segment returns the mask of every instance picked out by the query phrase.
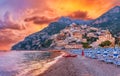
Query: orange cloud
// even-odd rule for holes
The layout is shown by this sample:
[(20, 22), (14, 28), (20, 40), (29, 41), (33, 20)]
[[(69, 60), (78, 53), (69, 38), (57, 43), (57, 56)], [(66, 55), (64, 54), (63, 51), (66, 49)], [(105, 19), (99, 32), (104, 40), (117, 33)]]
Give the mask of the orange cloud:
[(96, 18), (100, 16), (101, 15), (114, 6), (118, 4), (118, 2), (120, 2), (119, 0), (103, 0), (105, 1), (101, 0), (50, 0), (50, 3), (48, 0), (48, 6), (49, 4), (50, 8), (54, 9), (57, 15), (61, 16), (62, 15), (66, 15), (71, 13), (72, 12), (79, 11), (83, 11), (88, 12), (88, 16), (92, 18)]
[[(94, 19), (100, 16), (107, 11), (113, 7), (117, 5), (120, 5), (120, 1), (118, 0), (103, 0), (105, 1), (101, 0), (48, 0), (50, 1), (44, 0), (45, 1), (38, 0), (35, 2), (34, 0), (30, 0), (32, 5), (31, 9), (32, 9), (35, 11), (31, 14), (34, 16), (36, 15), (41, 17), (42, 16), (53, 19), (54, 18), (58, 17), (71, 15), (72, 13), (79, 12), (79, 11), (82, 12), (87, 12), (87, 17), (90, 18)], [(78, 18), (78, 17), (77, 15), (76, 17)], [(82, 16), (79, 16), (79, 18), (80, 17)]]
[(23, 21), (27, 22), (31, 22), (31, 21), (36, 24), (47, 24), (53, 21), (54, 21), (54, 19), (50, 19), (44, 16), (39, 17), (41, 16), (33, 16), (35, 17), (27, 18)]
[(67, 16), (74, 19), (80, 19), (87, 20), (91, 19), (88, 17), (88, 13), (86, 12), (80, 11), (76, 11), (72, 13)]
[(16, 29), (0, 29), (0, 50), (10, 50), (12, 46), (22, 40), (27, 36), (35, 32), (37, 32), (41, 30), (47, 26), (48, 25), (44, 25), (38, 26), (30, 22), (29, 24), (28, 22), (27, 28), (22, 30)]
[[(20, 20), (22, 20), (22, 21), (27, 18), (27, 22), (28, 21), (26, 25), (18, 24), (19, 25), (14, 24), (10, 25), (7, 24), (0, 26), (0, 38), (3, 38), (0, 41), (1, 44), (0, 45), (1, 46), (0, 49), (10, 49), (11, 46), (17, 42), (18, 42), (23, 39), (24, 39), (24, 37), (30, 34), (41, 30), (47, 26), (50, 22), (55, 20), (62, 16), (68, 16), (72, 18), (79, 19), (87, 19), (94, 18), (94, 19), (100, 16), (107, 11), (113, 7), (117, 5), (120, 5), (120, 0), (16, 0), (18, 1), (14, 0), (7, 1), (9, 0), (4, 0), (3, 4), (0, 5), (0, 16), (1, 18), (2, 13), (3, 14), (4, 16), (3, 12), (10, 11), (11, 13), (11, 10), (14, 17), (14, 20), (12, 21), (16, 21), (18, 18), (18, 21), (16, 22), (20, 23), (19, 19)], [(22, 28), (26, 28), (21, 30), (18, 30)], [(41, 26), (36, 26), (39, 25)], [(2, 29), (5, 28), (7, 29)]]

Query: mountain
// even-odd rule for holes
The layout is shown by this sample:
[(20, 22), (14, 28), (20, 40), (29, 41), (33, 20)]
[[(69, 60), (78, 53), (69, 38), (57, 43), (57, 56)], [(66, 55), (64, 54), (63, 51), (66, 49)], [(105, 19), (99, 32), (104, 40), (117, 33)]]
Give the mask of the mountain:
[(72, 24), (69, 26), (68, 26), (64, 29), (60, 31), (60, 33), (54, 35), (50, 38), (53, 40), (51, 45), (50, 46), (50, 47), (60, 49), (76, 49), (74, 48), (79, 49), (83, 47), (86, 48), (96, 47), (100, 47), (99, 46), (102, 42), (107, 41), (111, 42), (110, 45), (113, 46), (115, 41), (115, 39), (109, 31), (110, 30), (101, 30), (101, 29), (88, 26)]
[(54, 23), (50, 23), (49, 26), (41, 31), (35, 33), (30, 35), (27, 37), (22, 41), (15, 45), (10, 49), (15, 50), (39, 50), (45, 47), (48, 47), (43, 45), (47, 44), (46, 43), (46, 41), (48, 41), (50, 36), (52, 35), (60, 32), (60, 30), (64, 29), (67, 25), (68, 24), (57, 22), (52, 22)]
[(98, 18), (94, 20), (87, 21), (79, 20), (75, 20), (71, 19), (68, 17), (62, 17), (56, 22), (50, 23), (49, 26), (44, 29), (43, 30), (36, 33), (32, 34), (27, 37), (22, 41), (15, 45), (10, 49), (15, 50), (40, 50), (40, 49), (49, 47), (50, 43), (51, 45), (52, 40), (49, 38), (53, 35), (58, 33), (67, 26), (68, 26), (72, 23), (74, 23), (78, 25), (88, 25), (104, 29), (109, 29), (112, 34), (116, 35), (120, 32), (119, 28), (120, 30), (120, 6), (117, 6), (113, 8)]
[(94, 20), (82, 20), (76, 19), (72, 19), (68, 17), (61, 17), (58, 21), (58, 22), (63, 23), (65, 23), (69, 25), (73, 23), (77, 24), (78, 25), (87, 25), (92, 24), (90, 23)]
[(104, 29), (108, 29), (112, 32), (111, 33), (115, 35), (119, 33), (120, 31), (120, 6), (117, 6), (111, 9), (107, 12), (98, 18), (94, 20), (91, 26), (92, 26)]
[(38, 32), (30, 35), (24, 39), (24, 40), (14, 45), (11, 49), (12, 50), (39, 50), (43, 48), (46, 48), (50, 45), (51, 41), (50, 37), (53, 35), (58, 33), (67, 26), (73, 23), (80, 24), (87, 24), (91, 22), (86, 23), (88, 22), (87, 21), (79, 20), (73, 20), (68, 17), (62, 17), (56, 22), (51, 23), (47, 26), (49, 27), (47, 27), (41, 31)]

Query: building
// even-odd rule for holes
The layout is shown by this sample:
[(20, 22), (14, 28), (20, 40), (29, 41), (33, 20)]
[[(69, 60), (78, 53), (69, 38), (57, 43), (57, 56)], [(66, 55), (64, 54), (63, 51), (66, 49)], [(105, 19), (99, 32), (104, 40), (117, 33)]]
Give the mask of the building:
[[(50, 37), (54, 40), (51, 46), (55, 46), (57, 48), (65, 48), (70, 49), (68, 48), (72, 49), (70, 48), (75, 49), (82, 48), (82, 43), (89, 43), (90, 46), (94, 47), (98, 47), (99, 45), (100, 44), (105, 41), (109, 40), (112, 44), (111, 46), (113, 46), (115, 43), (115, 38), (111, 36), (113, 35), (107, 30), (103, 30), (96, 28), (88, 26), (84, 26), (80, 25), (79, 26), (73, 23), (74, 24), (72, 24), (69, 26), (68, 26), (64, 29), (60, 31), (61, 32), (52, 36), (54, 37)], [(98, 40), (93, 40), (93, 37), (97, 39)]]
[(98, 36), (98, 40), (97, 41), (92, 43), (91, 46), (93, 47), (95, 47), (100, 46), (98, 45), (105, 41), (110, 41), (112, 43), (111, 46), (114, 46), (115, 42), (115, 38), (111, 36), (113, 35), (107, 30), (106, 32), (104, 29), (104, 33), (102, 30), (102, 34), (101, 32), (100, 36)]

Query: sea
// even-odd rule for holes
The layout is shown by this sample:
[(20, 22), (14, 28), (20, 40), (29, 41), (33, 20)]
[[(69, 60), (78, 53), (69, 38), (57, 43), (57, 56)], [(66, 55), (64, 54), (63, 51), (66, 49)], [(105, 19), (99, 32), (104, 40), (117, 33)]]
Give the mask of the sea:
[(46, 62), (48, 62), (49, 59), (50, 61), (50, 57), (51, 53), (48, 51), (10, 51), (6, 52), (0, 52), (0, 76), (35, 76), (39, 75), (40, 71), (42, 71), (43, 67), (44, 67)]

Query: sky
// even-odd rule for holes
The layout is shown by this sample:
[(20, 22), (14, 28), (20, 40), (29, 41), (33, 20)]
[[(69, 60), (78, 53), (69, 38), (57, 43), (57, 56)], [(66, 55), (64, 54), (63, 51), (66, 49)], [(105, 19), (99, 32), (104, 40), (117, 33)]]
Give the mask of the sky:
[(46, 27), (47, 27), (50, 22), (56, 21), (56, 19), (58, 19), (62, 16), (68, 16), (74, 19), (79, 19), (88, 20), (97, 18), (110, 9), (117, 5), (120, 5), (120, 0), (0, 0), (0, 50), (9, 50), (11, 47), (13, 45), (24, 39), (27, 36), (33, 33), (41, 30)]

